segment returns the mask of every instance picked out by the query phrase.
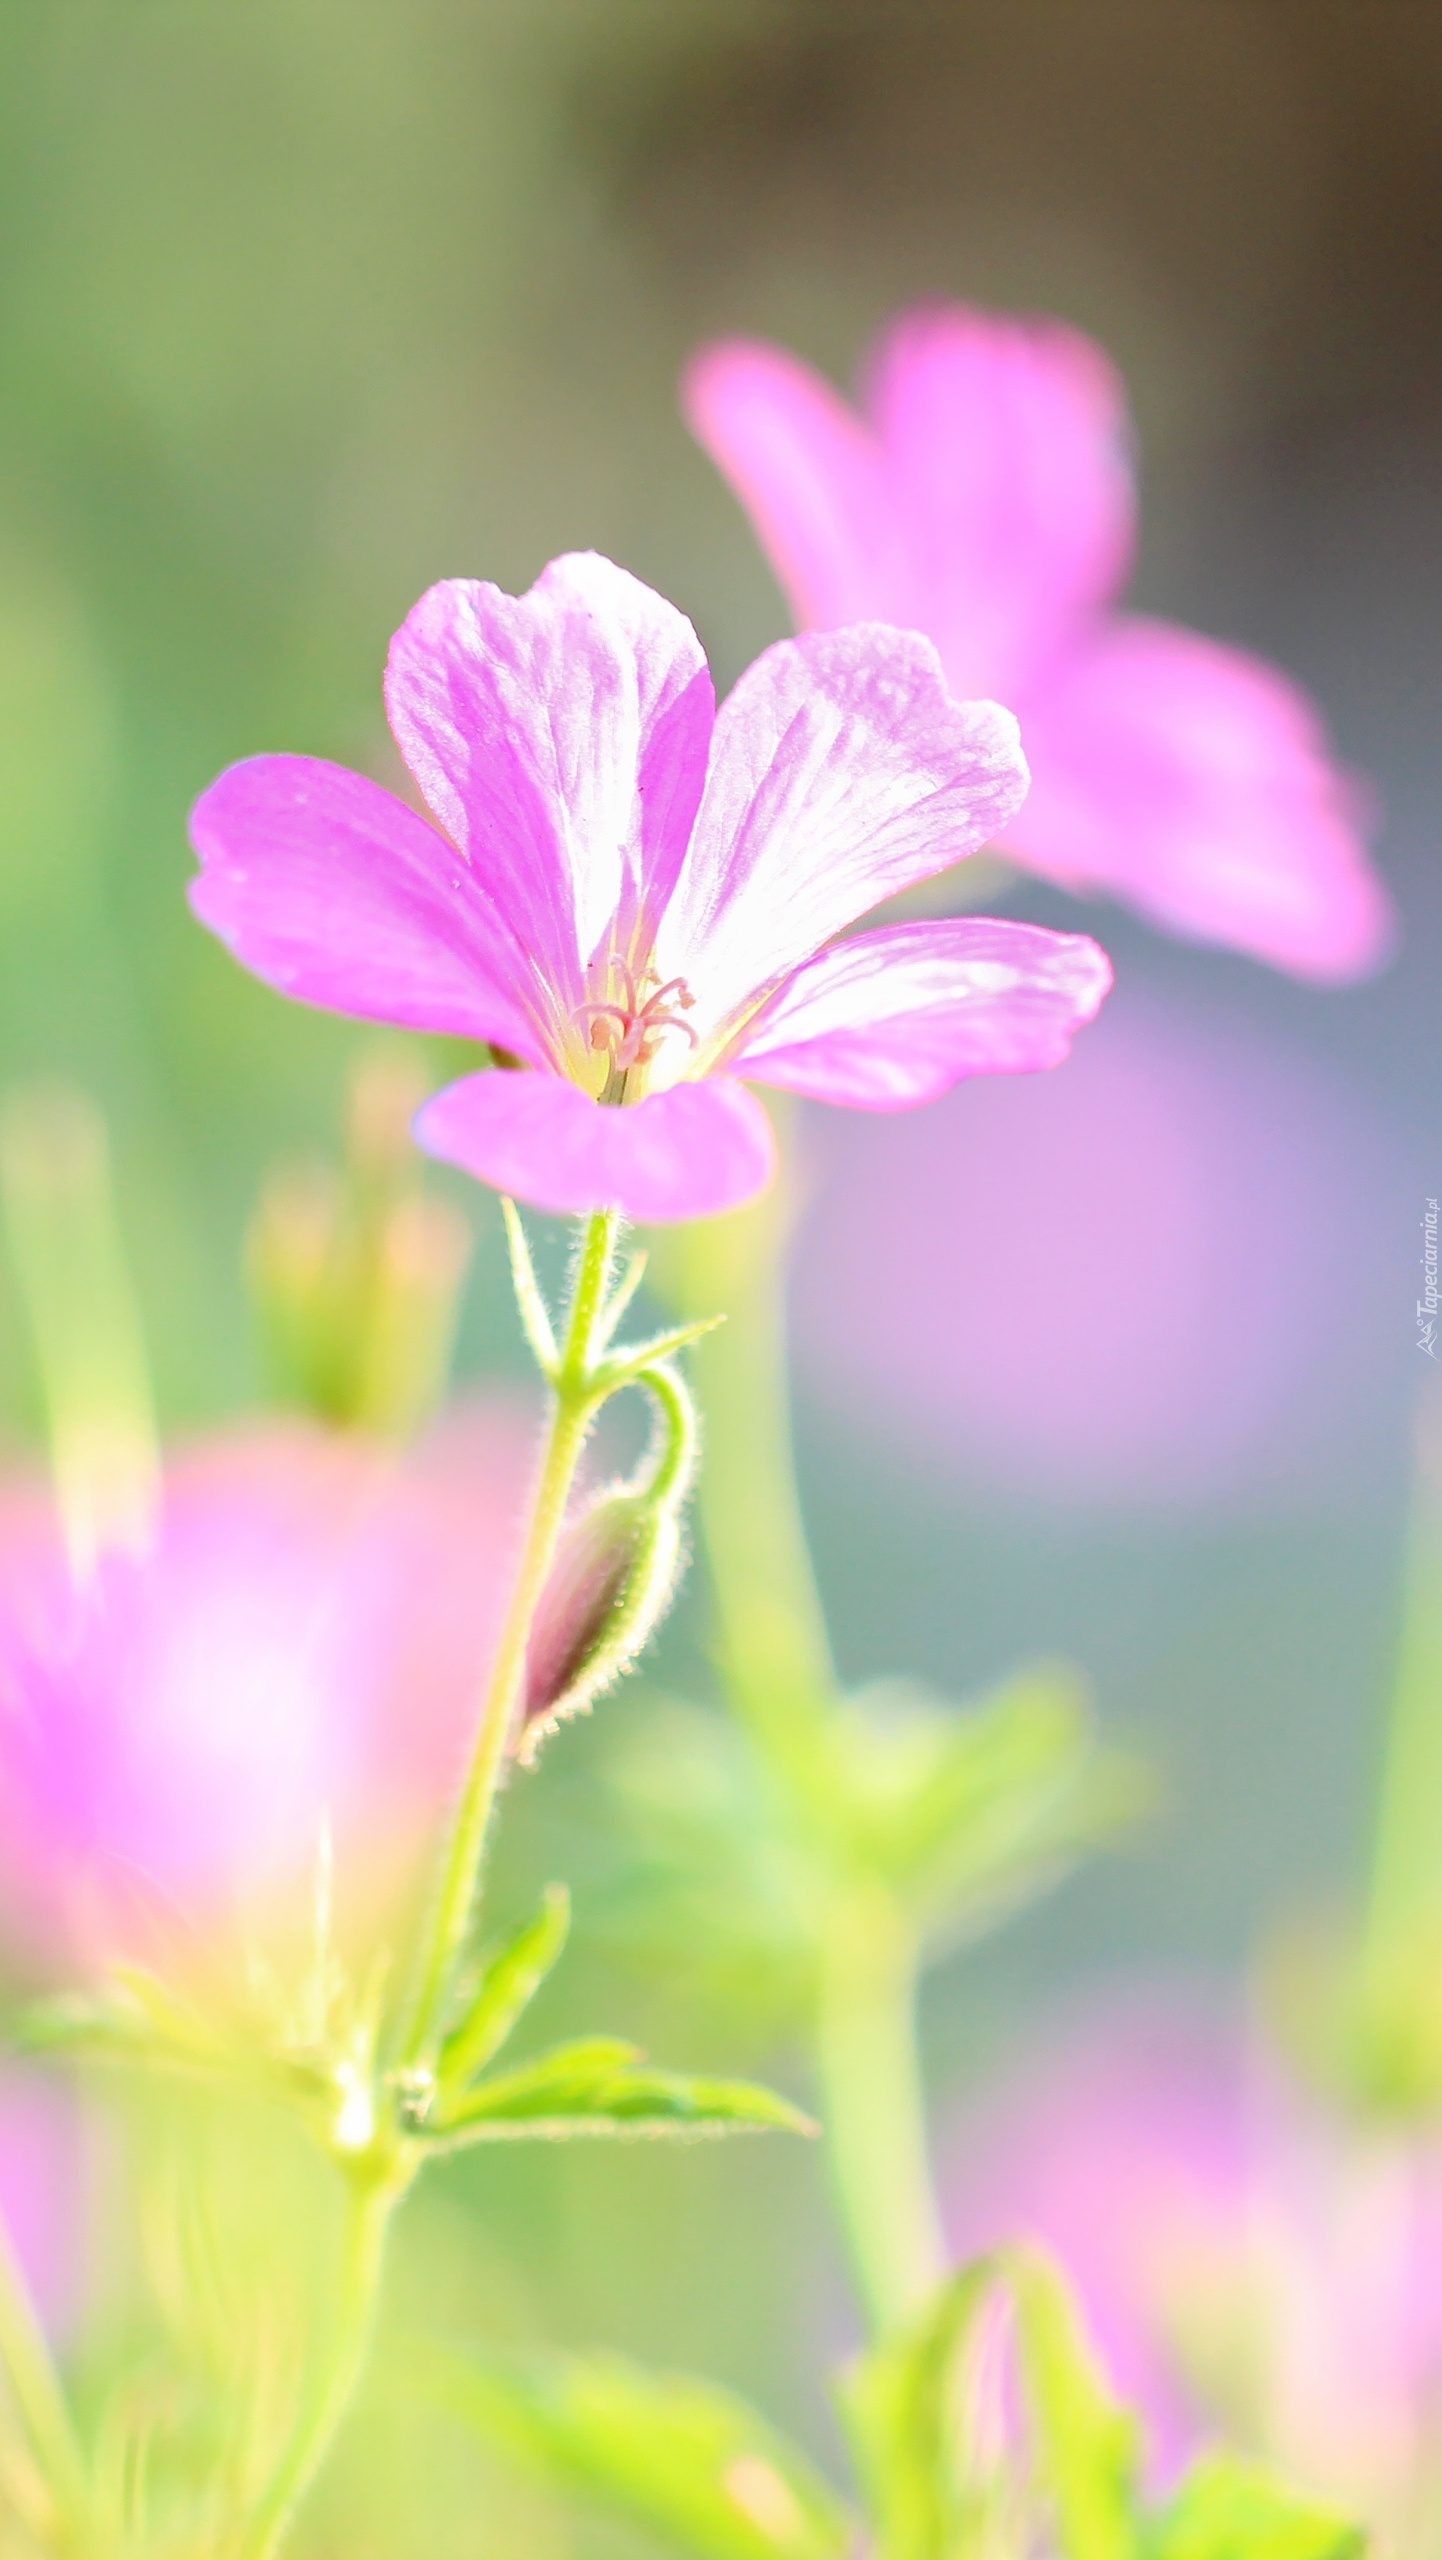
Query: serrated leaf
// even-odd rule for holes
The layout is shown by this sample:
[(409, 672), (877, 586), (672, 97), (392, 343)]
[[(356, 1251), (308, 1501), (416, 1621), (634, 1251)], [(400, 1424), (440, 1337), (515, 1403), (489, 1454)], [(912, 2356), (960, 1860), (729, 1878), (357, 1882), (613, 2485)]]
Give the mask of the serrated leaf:
[(434, 2367), (445, 2404), (489, 2442), (537, 2467), (560, 2485), (629, 2522), (648, 2528), (701, 2560), (842, 2560), (857, 2547), (857, 2520), (806, 2458), (738, 2398), (690, 2377), (649, 2374), (618, 2358), (571, 2358), (527, 2367), (485, 2367), (448, 2357)]
[(996, 2293), (997, 2271), (994, 2261), (982, 2258), (961, 2269), (942, 2283), (916, 2320), (868, 2351), (850, 2370), (842, 2385), (842, 2406), (869, 2509), (877, 2525), (877, 2551), (887, 2560), (951, 2560), (964, 2548), (976, 2505), (977, 2485), (968, 2479), (961, 2377), (964, 2354)]
[(595, 2036), (560, 2046), (513, 2072), (484, 2081), (436, 2112), (425, 2131), (442, 2141), (498, 2139), (531, 2133), (551, 2137), (587, 2133), (617, 2137), (772, 2129), (814, 2132), (813, 2122), (782, 2097), (753, 2083), (681, 2075), (644, 2065), (635, 2046)]
[(1135, 2560), (1139, 2547), (1135, 2518), (1140, 2436), (1136, 2420), (1111, 2394), (1084, 2331), (1079, 2313), (1058, 2267), (1039, 2250), (1009, 2253), (1006, 2269), (1015, 2310), (1019, 2355), (1035, 2447), (1035, 2464), (1039, 2485), (1054, 2513), (1062, 2560)]
[(1190, 2470), (1145, 2542), (1147, 2560), (1359, 2560), (1367, 2546), (1366, 2533), (1333, 2510), (1315, 2502), (1262, 2467), (1226, 2454), (1204, 2456)]
[(443, 2091), (462, 2090), (500, 2050), (560, 1956), (570, 1928), (570, 1897), (564, 1885), (547, 1886), (538, 1911), (485, 1959), (470, 2002), (443, 2045), (437, 2072)]

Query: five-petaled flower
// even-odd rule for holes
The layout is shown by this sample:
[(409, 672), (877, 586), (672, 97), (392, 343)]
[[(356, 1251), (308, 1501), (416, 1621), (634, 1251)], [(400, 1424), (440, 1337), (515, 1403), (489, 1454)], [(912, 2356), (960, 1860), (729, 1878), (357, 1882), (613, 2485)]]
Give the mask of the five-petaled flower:
[(866, 1109), (924, 1102), (969, 1073), (1050, 1067), (1106, 995), (1110, 964), (1089, 938), (974, 918), (897, 923), (834, 941), (859, 915), (994, 838), (1013, 818), (1028, 785), (1014, 718), (993, 704), (953, 702), (930, 641), (876, 623), (776, 644), (749, 669), (717, 713), (706, 659), (687, 619), (623, 570), (586, 553), (560, 559), (519, 599), (483, 582), (446, 581), (423, 595), (394, 639), (386, 677), (387, 714), (430, 820), (367, 778), (311, 757), (265, 754), (229, 768), (194, 811), (195, 909), (250, 969), (284, 992), (340, 1011), (482, 1040), (514, 1071), (470, 1074), (431, 1098), (416, 1122), (422, 1145), (543, 1209), (579, 1212), (609, 1205), (649, 1222), (736, 1206), (762, 1186), (773, 1162), (769, 1122), (740, 1076)]
[(699, 353), (683, 386), (689, 423), (746, 506), (800, 628), (826, 628), (874, 615), (932, 636), (956, 694), (993, 693), (1017, 711), (1034, 781), (1020, 820), (996, 832), (1009, 857), (1072, 890), (1113, 892), (1177, 934), (1230, 945), (1306, 978), (1341, 981), (1376, 965), (1391, 941), (1391, 906), (1365, 852), (1362, 794), (1335, 766), (1312, 705), (1288, 679), (1251, 656), (1167, 623), (1109, 610), (1130, 566), (1136, 512), (1125, 396), (1115, 371), (1097, 346), (1069, 329), (946, 306), (903, 314), (881, 341), (861, 417), (821, 377), (781, 350), (751, 341), (718, 342)]

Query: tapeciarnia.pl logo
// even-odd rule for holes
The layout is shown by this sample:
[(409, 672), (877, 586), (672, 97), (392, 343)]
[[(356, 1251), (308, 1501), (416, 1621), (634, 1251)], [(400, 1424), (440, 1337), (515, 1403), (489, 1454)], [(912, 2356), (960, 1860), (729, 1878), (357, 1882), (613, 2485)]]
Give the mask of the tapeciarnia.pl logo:
[(1439, 1217), (1438, 1199), (1428, 1196), (1421, 1222), (1423, 1238), (1423, 1291), (1416, 1305), (1417, 1347), (1435, 1361), (1437, 1357), (1438, 1277), (1438, 1239)]

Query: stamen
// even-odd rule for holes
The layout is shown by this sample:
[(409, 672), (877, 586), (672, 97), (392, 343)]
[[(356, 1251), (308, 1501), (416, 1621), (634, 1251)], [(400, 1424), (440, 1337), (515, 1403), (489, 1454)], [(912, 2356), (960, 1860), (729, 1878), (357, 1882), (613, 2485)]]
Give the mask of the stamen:
[(578, 1008), (574, 1017), (592, 1049), (611, 1052), (611, 1068), (602, 1100), (624, 1101), (624, 1078), (631, 1069), (648, 1067), (657, 1058), (666, 1031), (680, 1030), (694, 1051), (701, 1046), (697, 1033), (679, 1016), (696, 1002), (684, 977), (676, 976), (662, 984), (650, 963), (635, 972), (619, 955), (611, 954), (606, 964), (607, 974), (623, 981), (625, 1003), (610, 999), (589, 1001)]

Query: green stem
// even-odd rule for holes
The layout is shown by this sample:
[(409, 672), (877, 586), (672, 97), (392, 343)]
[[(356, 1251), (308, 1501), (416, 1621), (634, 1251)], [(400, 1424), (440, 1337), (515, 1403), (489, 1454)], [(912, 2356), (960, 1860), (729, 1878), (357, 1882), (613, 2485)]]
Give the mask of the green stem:
[(698, 1433), (693, 1399), (675, 1372), (664, 1365), (637, 1370), (633, 1383), (650, 1391), (660, 1410), (661, 1446), (646, 1486), (647, 1497), (658, 1507), (685, 1495), (696, 1464)]
[(369, 2346), (391, 2213), (403, 2189), (396, 2179), (350, 2176), (347, 2186), (347, 2207), (336, 2310), (331, 2337), (311, 2377), (294, 2428), (238, 2546), (237, 2560), (271, 2560), (329, 2451), (354, 2394)]
[(593, 1213), (584, 1231), (575, 1273), (571, 1303), (554, 1380), (551, 1415), (533, 1505), (513, 1591), (480, 1710), (473, 1750), (456, 1809), (441, 1876), (422, 1949), (415, 2000), (402, 2055), (402, 2068), (424, 2067), (441, 2032), (454, 1979), (469, 1937), (478, 1885), (497, 1793), (512, 1756), (530, 1631), (561, 1531), (574, 1475), (596, 1406), (590, 1357), (603, 1310), (619, 1220), (614, 1212)]
[(707, 1427), (699, 1506), (719, 1629), (721, 1666), (734, 1707), (773, 1774), (808, 1849), (836, 1856), (834, 1889), (825, 1897), (816, 2051), (838, 2204), (863, 2299), (879, 2328), (913, 2308), (941, 2271), (943, 2256), (928, 2160), (924, 2096), (916, 2036), (917, 1943), (889, 1894), (866, 1880), (858, 1882), (829, 1821), (837, 1783), (837, 1687), (798, 1501), (789, 1422), (783, 1276), (786, 1215), (775, 1194), (757, 1207), (711, 1223), (687, 1244), (680, 1275), (690, 1309), (721, 1299), (728, 1323), (696, 1346), (696, 1376)]
[(693, 1373), (706, 1420), (706, 1453), (698, 1504), (711, 1577), (721, 1666), (734, 1707), (772, 1761), (794, 1777), (798, 1791), (815, 1777), (813, 1761), (835, 1699), (836, 1681), (796, 1492), (789, 1417), (782, 1268), (786, 1231), (782, 1198), (775, 1192), (753, 1207), (686, 1234), (681, 1278), (690, 1314), (719, 1301), (728, 1309), (726, 1324), (696, 1344)]
[(1418, 1924), (1442, 1922), (1442, 1381), (1426, 1390), (1419, 1422), (1419, 1466), (1408, 1551), (1401, 1635), (1381, 1780), (1373, 1854), (1367, 1933), (1373, 1952), (1379, 1954), (1409, 1936)]
[(0, 2363), (36, 2459), (55, 2500), (68, 2549), (85, 2550), (89, 2541), (89, 2497), (83, 2459), (42, 2329), (17, 2260), (8, 2230), (0, 2221)]
[(817, 2023), (817, 2057), (837, 2198), (863, 2298), (876, 2330), (885, 2332), (906, 2318), (938, 2282), (945, 2267), (945, 2249), (932, 2193), (915, 2017), (919, 1954), (915, 1933), (885, 1888), (866, 1880), (833, 1896), (823, 1945)]

